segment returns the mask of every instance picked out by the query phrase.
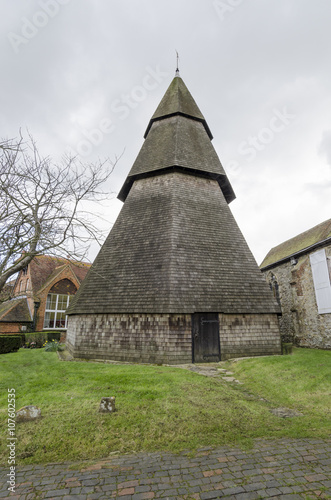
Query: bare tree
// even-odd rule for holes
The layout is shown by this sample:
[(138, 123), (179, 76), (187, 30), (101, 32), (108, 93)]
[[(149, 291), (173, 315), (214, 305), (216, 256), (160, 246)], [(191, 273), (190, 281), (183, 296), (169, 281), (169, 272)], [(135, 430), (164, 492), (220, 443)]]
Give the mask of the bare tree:
[(109, 177), (118, 159), (113, 163), (109, 161), (83, 164), (75, 157), (66, 154), (59, 163), (53, 163), (50, 158), (41, 156), (33, 139), (31, 135), (25, 144), (21, 136), (20, 141), (1, 141), (0, 146), (0, 293), (9, 278), (28, 265), (35, 256), (43, 253), (69, 256), (80, 261), (85, 256), (92, 239), (100, 242), (103, 233), (97, 228), (93, 215), (83, 210), (85, 202), (106, 199), (101, 187)]

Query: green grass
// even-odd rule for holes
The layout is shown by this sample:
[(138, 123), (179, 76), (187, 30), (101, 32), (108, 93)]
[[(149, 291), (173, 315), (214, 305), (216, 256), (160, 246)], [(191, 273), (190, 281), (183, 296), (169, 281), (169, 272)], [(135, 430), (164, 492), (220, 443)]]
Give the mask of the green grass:
[[(0, 410), (1, 439), (0, 444), (0, 463), (7, 463), (7, 389), (13, 387), (16, 391), (16, 409), (33, 403), (41, 408), (43, 418), (35, 422), (16, 423), (17, 462), (23, 464), (100, 458), (116, 452), (194, 450), (199, 447), (232, 444), (249, 446), (254, 438), (299, 437), (329, 437), (330, 431), (328, 411), (331, 391), (330, 372), (331, 352), (296, 349), (293, 356), (248, 359), (234, 363), (226, 363), (245, 384), (241, 386), (226, 383), (221, 378), (212, 379), (181, 369), (160, 366), (120, 365), (86, 362), (60, 362), (56, 353), (21, 349), (16, 353), (1, 355), (0, 372), (1, 387)], [(305, 416), (298, 418), (282, 419), (271, 414), (269, 408), (284, 406), (302, 411)], [(99, 402), (102, 396), (115, 396), (117, 411), (113, 414), (98, 414)]]
[(294, 349), (293, 356), (276, 356), (243, 360), (231, 363), (231, 369), (242, 382), (254, 393), (262, 396), (275, 405), (282, 406), (300, 411), (309, 418), (312, 431), (316, 431), (317, 435), (324, 436), (331, 431), (331, 352), (313, 349)]

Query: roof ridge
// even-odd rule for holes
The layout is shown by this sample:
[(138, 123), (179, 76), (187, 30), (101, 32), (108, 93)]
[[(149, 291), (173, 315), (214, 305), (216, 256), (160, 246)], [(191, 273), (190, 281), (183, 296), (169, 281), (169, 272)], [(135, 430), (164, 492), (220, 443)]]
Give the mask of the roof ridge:
[(43, 254), (38, 254), (33, 257), (33, 261), (35, 259), (46, 258), (54, 260), (59, 260), (65, 263), (66, 262), (74, 265), (78, 267), (83, 266), (91, 266), (92, 264), (88, 262), (82, 261), (78, 261), (64, 257), (55, 255)]

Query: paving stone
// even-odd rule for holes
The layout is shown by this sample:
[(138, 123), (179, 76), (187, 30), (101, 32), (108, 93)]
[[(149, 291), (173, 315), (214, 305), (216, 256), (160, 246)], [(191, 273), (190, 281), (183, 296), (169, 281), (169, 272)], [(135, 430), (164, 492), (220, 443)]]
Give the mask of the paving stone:
[(132, 500), (144, 500), (153, 499), (155, 495), (153, 492), (147, 492), (143, 493), (139, 493), (132, 495)]
[(90, 486), (86, 486), (81, 488), (81, 494), (86, 494), (93, 493), (94, 489), (91, 485), (91, 488)]
[(162, 498), (205, 500), (224, 497), (228, 499), (245, 500), (261, 498), (271, 498), (295, 500), (297, 498), (329, 498), (331, 486), (331, 448), (326, 440), (305, 440), (284, 439), (276, 441), (256, 441), (253, 450), (243, 451), (237, 448), (233, 449), (224, 447), (216, 449), (207, 448), (199, 451), (200, 455), (190, 459), (186, 451), (178, 455), (164, 454), (140, 454), (133, 456), (117, 456), (88, 467), (84, 464), (77, 464), (74, 471), (70, 463), (60, 464), (20, 467), (16, 476), (17, 482), (16, 495), (9, 496), (5, 485), (7, 470), (0, 468), (0, 498), (10, 498), (14, 500), (34, 500), (40, 498), (64, 500), (68, 498), (99, 500), (111, 498), (122, 500), (144, 500)]
[(257, 497), (255, 498), (268, 498), (268, 494), (264, 488), (263, 490), (259, 490), (253, 493), (256, 493)]
[(294, 490), (290, 487), (286, 486), (282, 486), (278, 488), (280, 489), (279, 490), (284, 494), (291, 494), (293, 491)]
[(116, 490), (116, 484), (106, 484), (101, 487), (102, 491), (106, 492), (108, 491), (112, 491)]
[(62, 496), (66, 495), (70, 493), (70, 491), (67, 487), (66, 489), (52, 490), (48, 491), (45, 496), (45, 498), (56, 497)]
[(135, 488), (135, 492), (137, 493), (141, 493), (150, 492), (151, 488), (150, 486), (138, 486)]
[(275, 488), (266, 488), (265, 490), (266, 492), (269, 496), (270, 497), (278, 495), (281, 495), (281, 491), (279, 489)]
[(216, 490), (214, 491), (204, 492), (200, 493), (200, 496), (201, 500), (207, 500), (216, 499), (220, 497), (220, 496), (224, 496), (224, 492), (223, 494), (222, 490)]
[(260, 489), (262, 489), (266, 486), (263, 483), (259, 482), (254, 482), (256, 483), (251, 483), (244, 486), (242, 487), (247, 491), (256, 491)]
[[(240, 493), (234, 496), (233, 498), (234, 498), (237, 500), (255, 500), (258, 498), (260, 498), (260, 496), (257, 496), (256, 492), (243, 492), (245, 493)], [(262, 498), (266, 498), (268, 497), (263, 497), (262, 495)], [(227, 499), (229, 498), (228, 496)]]
[(286, 495), (281, 495), (277, 497), (278, 499), (283, 500), (302, 500), (303, 497), (299, 495), (295, 494), (291, 495), (284, 494)]
[(79, 495), (81, 491), (81, 487), (77, 487), (75, 488), (71, 488), (70, 491), (70, 495)]

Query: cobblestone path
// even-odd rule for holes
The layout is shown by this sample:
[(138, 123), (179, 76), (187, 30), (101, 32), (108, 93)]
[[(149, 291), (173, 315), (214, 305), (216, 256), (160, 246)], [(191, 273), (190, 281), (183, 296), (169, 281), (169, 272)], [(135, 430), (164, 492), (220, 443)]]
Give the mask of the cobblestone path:
[(34, 465), (17, 468), (15, 494), (7, 491), (8, 470), (0, 468), (1, 487), (0, 498), (27, 500), (42, 499), (103, 499), (114, 498), (123, 500), (164, 499), (189, 499), (204, 500), (222, 498), (240, 500), (274, 498), (294, 500), (298, 499), (331, 498), (331, 440), (304, 439), (300, 440), (285, 439), (274, 441), (257, 440), (253, 449), (247, 451), (237, 448), (226, 447), (201, 449), (194, 455), (184, 451), (178, 455), (166, 453), (143, 453), (132, 455), (124, 455), (93, 462)]

